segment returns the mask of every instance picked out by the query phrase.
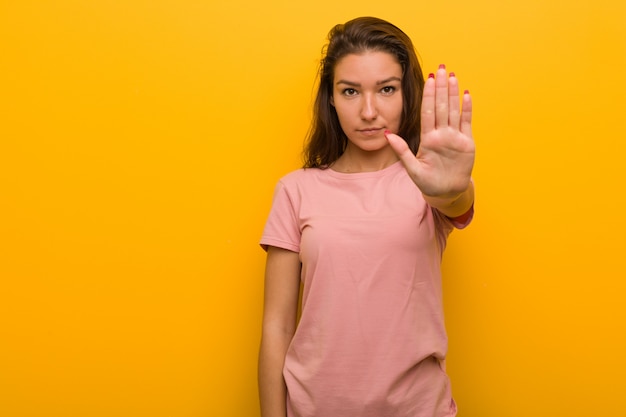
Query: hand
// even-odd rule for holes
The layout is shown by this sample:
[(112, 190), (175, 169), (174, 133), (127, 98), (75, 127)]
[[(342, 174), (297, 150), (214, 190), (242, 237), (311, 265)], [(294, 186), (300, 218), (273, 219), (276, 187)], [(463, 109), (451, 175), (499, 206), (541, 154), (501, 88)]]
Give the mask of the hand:
[(461, 112), (458, 81), (452, 72), (448, 78), (443, 64), (437, 72), (436, 78), (431, 74), (425, 83), (421, 109), (421, 128), (420, 143), (417, 155), (413, 154), (404, 140), (399, 136), (389, 132), (385, 133), (390, 145), (402, 162), (409, 175), (424, 195), (441, 198), (454, 198), (468, 189), (475, 156), (475, 146), (472, 138), (471, 125), (472, 102), (468, 91), (463, 94)]

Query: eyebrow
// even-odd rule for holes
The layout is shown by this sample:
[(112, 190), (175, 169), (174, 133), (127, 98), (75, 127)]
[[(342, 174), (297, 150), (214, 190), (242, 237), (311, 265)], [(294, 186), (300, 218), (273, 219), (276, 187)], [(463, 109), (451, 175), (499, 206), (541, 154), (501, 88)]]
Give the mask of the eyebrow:
[[(379, 85), (386, 84), (393, 81), (397, 81), (402, 82), (401, 78), (394, 76), (393, 76), (386, 79), (379, 81), (376, 82), (376, 85)], [(349, 86), (359, 87), (362, 85), (361, 84), (354, 82), (346, 80), (338, 80), (336, 84), (345, 84)]]

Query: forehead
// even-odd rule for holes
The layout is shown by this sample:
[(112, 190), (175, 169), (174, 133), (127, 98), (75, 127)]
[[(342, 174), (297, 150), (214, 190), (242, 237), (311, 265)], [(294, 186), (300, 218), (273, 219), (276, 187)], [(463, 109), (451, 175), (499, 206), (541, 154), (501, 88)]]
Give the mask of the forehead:
[(356, 54), (349, 54), (342, 58), (336, 63), (334, 73), (334, 82), (341, 80), (356, 81), (354, 82), (362, 81), (363, 82), (372, 80), (377, 81), (387, 79), (391, 77), (402, 78), (402, 68), (395, 56), (389, 53), (380, 51), (365, 51), (367, 52)]

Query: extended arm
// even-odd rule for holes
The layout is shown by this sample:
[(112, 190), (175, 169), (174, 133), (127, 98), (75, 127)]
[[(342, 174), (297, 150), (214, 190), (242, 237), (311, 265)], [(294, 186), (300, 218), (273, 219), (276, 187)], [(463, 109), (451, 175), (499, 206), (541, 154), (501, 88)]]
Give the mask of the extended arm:
[(471, 178), (475, 154), (475, 147), (471, 130), (472, 102), (468, 91), (460, 97), (458, 81), (452, 72), (449, 77), (442, 65), (437, 72), (436, 77), (432, 74), (425, 82), (421, 110), (421, 124), (420, 145), (416, 156), (412, 153), (403, 139), (392, 133), (386, 133), (389, 143), (401, 160), (407, 171), (430, 205), (449, 217), (457, 217), (466, 213), (472, 206), (474, 199), (474, 190)]
[(286, 353), (289, 345), (295, 332), (300, 283), (300, 267), (299, 255), (294, 252), (270, 246), (268, 249), (265, 276), (265, 290), (262, 335), (259, 359), (259, 393), (262, 417), (286, 417), (286, 388), (282, 372)]

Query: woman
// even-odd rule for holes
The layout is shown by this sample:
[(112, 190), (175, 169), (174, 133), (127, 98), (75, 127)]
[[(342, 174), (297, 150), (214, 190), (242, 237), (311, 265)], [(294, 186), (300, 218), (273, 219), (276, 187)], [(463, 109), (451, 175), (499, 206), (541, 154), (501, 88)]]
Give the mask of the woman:
[[(363, 17), (336, 26), (329, 34), (329, 43), (321, 63), (320, 80), (309, 141), (305, 153), (305, 167), (282, 178), (276, 188), (274, 202), (260, 243), (267, 251), (264, 318), (259, 363), (259, 385), (262, 417), (437, 417), (457, 415), (445, 369), (447, 342), (443, 319), (440, 263), (447, 236), (453, 229), (466, 227), (472, 219), (474, 195), (471, 176), (474, 160), (474, 145), (471, 134), (471, 99), (467, 91), (460, 97), (457, 79), (442, 66), (424, 82), (411, 40), (396, 26), (377, 18)], [(302, 283), (302, 306), (298, 300)]]

